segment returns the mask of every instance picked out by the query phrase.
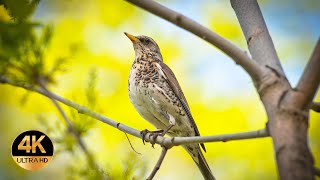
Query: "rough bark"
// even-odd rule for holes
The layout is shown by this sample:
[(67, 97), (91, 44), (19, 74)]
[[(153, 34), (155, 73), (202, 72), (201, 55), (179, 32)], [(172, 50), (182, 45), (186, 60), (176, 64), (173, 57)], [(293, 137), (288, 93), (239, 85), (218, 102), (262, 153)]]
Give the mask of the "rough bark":
[(253, 59), (260, 64), (271, 70), (256, 86), (259, 94), (267, 113), (268, 119), (268, 128), (273, 141), (274, 149), (277, 163), (278, 171), (280, 179), (299, 179), (303, 180), (310, 179), (314, 179), (313, 162), (313, 158), (308, 145), (308, 111), (304, 108), (299, 107), (297, 101), (301, 100), (302, 94), (291, 87), (283, 71), (271, 38), (268, 31), (258, 4), (256, 0), (231, 0), (231, 4), (237, 16), (247, 41), (248, 46)]

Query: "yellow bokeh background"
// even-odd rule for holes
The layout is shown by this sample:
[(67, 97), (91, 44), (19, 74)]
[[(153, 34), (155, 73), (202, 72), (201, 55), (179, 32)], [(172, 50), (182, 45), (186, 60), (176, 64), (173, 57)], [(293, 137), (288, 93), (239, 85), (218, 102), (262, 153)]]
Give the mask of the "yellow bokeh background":
[[(136, 35), (141, 34), (148, 35), (158, 42), (165, 62), (171, 67), (180, 83), (187, 99), (196, 122), (202, 135), (214, 135), (255, 130), (264, 128), (267, 121), (266, 114), (252, 83), (245, 73), (228, 58), (220, 59), (223, 54), (216, 49), (190, 34), (126, 2), (101, 0), (77, 2), (76, 1), (61, 1), (41, 2), (32, 19), (53, 26), (53, 36), (45, 55), (46, 68), (50, 68), (58, 57), (68, 57), (67, 62), (64, 66), (65, 72), (56, 75), (56, 84), (49, 87), (55, 93), (81, 104), (85, 104), (85, 89), (88, 82), (90, 71), (95, 70), (97, 77), (96, 93), (97, 99), (95, 111), (118, 122), (140, 130), (147, 129), (151, 130), (155, 128), (140, 117), (128, 99), (127, 84), (129, 71), (134, 58), (134, 52), (131, 43), (122, 33), (126, 31)], [(27, 102), (23, 104), (20, 102), (27, 92), (23, 89), (6, 85), (0, 85), (1, 96), (0, 101), (0, 130), (1, 134), (0, 177), (11, 179), (21, 178), (52, 179), (65, 179), (69, 176), (66, 167), (73, 163), (77, 166), (86, 166), (85, 158), (79, 147), (74, 154), (62, 152), (56, 154), (50, 164), (42, 170), (31, 172), (22, 169), (11, 160), (11, 144), (16, 136), (26, 130), (35, 129), (46, 131), (45, 127), (41, 125), (38, 120), (40, 115), (50, 124), (59, 123), (64, 124), (62, 117), (47, 98), (35, 93), (29, 93)], [(207, 143), (205, 156), (211, 168), (217, 179), (277, 179), (277, 172), (271, 137), (259, 139), (213, 143)], [(133, 160), (141, 169), (146, 168), (144, 178), (150, 173), (159, 156), (161, 149), (157, 144), (153, 150), (149, 144), (143, 145), (140, 139), (129, 136), (132, 145), (141, 155), (135, 154), (131, 148), (123, 132), (93, 119), (93, 126), (84, 137), (89, 150), (94, 156), (100, 167), (107, 173), (122, 175), (126, 162)], [(202, 81), (193, 70), (202, 57), (206, 57), (211, 61), (229, 61), (227, 67), (237, 68), (240, 73), (236, 74), (230, 72), (231, 76), (245, 76), (246, 80), (238, 83), (246, 84), (244, 88), (225, 89), (228, 93), (218, 92), (213, 89), (208, 97), (203, 95), (206, 90), (206, 85), (188, 80), (190, 73), (194, 73), (197, 80)], [(216, 2), (211, 4), (207, 2), (198, 7), (199, 13), (193, 12), (191, 16), (226, 38), (246, 49), (245, 42), (235, 16), (228, 2)], [(201, 175), (190, 157), (181, 147), (175, 147), (170, 150), (159, 171), (155, 179), (202, 179)], [(310, 120), (310, 146), (314, 156), (316, 166), (320, 166), (320, 152), (319, 115), (311, 111)], [(0, 8), (0, 18), (9, 20), (4, 8)], [(173, 9), (182, 10), (178, 2), (172, 4)], [(226, 84), (231, 84), (236, 82), (226, 80), (221, 76), (222, 81)], [(63, 109), (71, 116), (69, 107), (62, 105)], [(187, 48), (195, 43), (193, 51)], [(214, 11), (210, 11), (209, 5), (215, 7)], [(289, 57), (286, 53), (279, 57)], [(192, 10), (186, 9), (186, 15)], [(305, 63), (301, 62), (301, 70)], [(223, 71), (231, 71), (226, 67)], [(123, 177), (114, 175), (116, 179)], [(215, 80), (209, 83), (215, 84)], [(319, 94), (316, 99), (320, 100)]]

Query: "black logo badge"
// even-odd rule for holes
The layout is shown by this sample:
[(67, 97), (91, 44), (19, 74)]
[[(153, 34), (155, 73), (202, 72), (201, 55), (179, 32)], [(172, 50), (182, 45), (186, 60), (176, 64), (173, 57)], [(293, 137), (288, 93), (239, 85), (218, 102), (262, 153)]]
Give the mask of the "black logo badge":
[(36, 170), (40, 169), (44, 167), (52, 160), (54, 148), (52, 143), (49, 137), (45, 134), (39, 131), (33, 130), (29, 130), (31, 131), (26, 131), (20, 134), (14, 141), (12, 145), (12, 156), (15, 162), (21, 167), (28, 170)]

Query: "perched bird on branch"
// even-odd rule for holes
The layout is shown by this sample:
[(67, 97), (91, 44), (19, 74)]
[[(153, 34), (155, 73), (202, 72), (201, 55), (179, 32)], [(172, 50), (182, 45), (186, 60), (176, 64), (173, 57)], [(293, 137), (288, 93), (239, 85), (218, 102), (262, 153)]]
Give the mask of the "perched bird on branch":
[[(164, 136), (166, 133), (172, 137), (179, 136), (183, 137), (194, 136), (200, 136), (200, 133), (192, 116), (188, 104), (180, 86), (172, 70), (164, 63), (157, 43), (149, 37), (145, 36), (136, 36), (126, 33), (124, 34), (132, 41), (135, 52), (135, 59), (130, 70), (128, 90), (130, 99), (135, 108), (141, 116), (161, 131), (142, 131), (142, 138), (144, 141), (144, 135), (149, 132), (155, 138), (159, 135)], [(215, 179), (204, 157), (198, 144), (188, 144), (183, 146), (197, 165), (205, 179), (210, 180)], [(206, 152), (204, 144), (201, 144), (202, 149)]]

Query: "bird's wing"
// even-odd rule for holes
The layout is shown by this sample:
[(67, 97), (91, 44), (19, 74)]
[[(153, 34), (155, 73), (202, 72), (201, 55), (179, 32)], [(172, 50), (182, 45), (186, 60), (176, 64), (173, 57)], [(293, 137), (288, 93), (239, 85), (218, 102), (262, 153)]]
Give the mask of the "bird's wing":
[[(170, 68), (165, 64), (161, 61), (157, 61), (157, 65), (158, 63), (160, 65), (159, 69), (163, 72), (163, 74), (169, 85), (175, 94), (179, 99), (187, 115), (190, 122), (194, 128), (196, 137), (197, 136), (200, 136), (200, 134), (195, 122), (192, 116), (186, 99), (176, 78), (174, 74)], [(207, 152), (203, 143), (202, 143), (200, 144), (204, 151)]]

